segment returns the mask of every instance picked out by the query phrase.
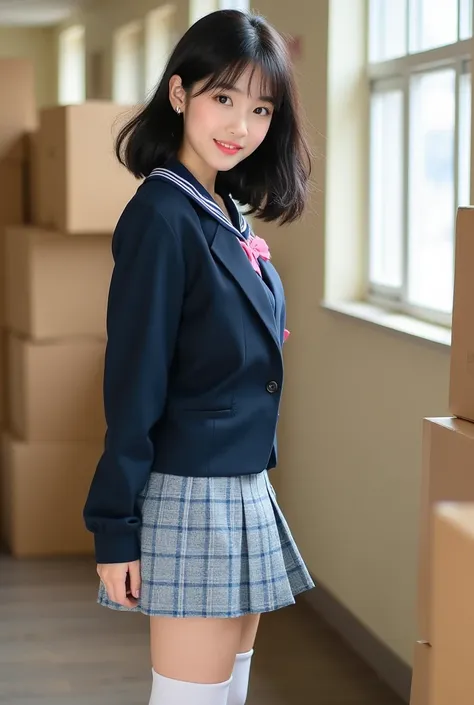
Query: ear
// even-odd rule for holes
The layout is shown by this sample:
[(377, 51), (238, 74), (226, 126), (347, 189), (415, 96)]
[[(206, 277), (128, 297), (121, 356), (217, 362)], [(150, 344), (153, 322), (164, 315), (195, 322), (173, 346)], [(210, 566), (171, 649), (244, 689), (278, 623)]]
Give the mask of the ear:
[(182, 85), (181, 77), (177, 75), (173, 75), (169, 82), (169, 99), (172, 107), (175, 112), (178, 107), (182, 113), (184, 112), (186, 93)]

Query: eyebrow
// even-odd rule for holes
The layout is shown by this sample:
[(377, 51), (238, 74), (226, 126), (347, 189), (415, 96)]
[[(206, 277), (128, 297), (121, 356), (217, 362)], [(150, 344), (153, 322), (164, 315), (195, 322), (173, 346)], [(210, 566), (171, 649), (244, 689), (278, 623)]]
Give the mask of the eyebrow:
[[(232, 91), (236, 92), (240, 94), (244, 94), (244, 91), (237, 87), (233, 85), (225, 83), (221, 83), (216, 87), (225, 90)], [(275, 105), (275, 99), (270, 96), (261, 95), (258, 99), (259, 101), (271, 103), (271, 104)]]

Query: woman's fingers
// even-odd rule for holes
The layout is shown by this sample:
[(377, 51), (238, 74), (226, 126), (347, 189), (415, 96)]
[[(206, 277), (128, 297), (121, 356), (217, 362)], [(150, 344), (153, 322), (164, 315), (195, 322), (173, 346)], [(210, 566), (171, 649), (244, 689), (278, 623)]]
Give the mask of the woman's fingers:
[(130, 589), (132, 597), (138, 598), (140, 593), (141, 582), (140, 567), (140, 561), (135, 561), (130, 563), (128, 567), (129, 573)]
[(140, 570), (140, 561), (135, 561), (131, 563), (98, 564), (97, 569), (98, 574), (105, 587), (108, 596), (110, 600), (125, 607), (135, 607), (137, 603), (137, 599), (133, 597), (127, 597), (127, 583), (129, 582), (133, 592), (139, 588)]

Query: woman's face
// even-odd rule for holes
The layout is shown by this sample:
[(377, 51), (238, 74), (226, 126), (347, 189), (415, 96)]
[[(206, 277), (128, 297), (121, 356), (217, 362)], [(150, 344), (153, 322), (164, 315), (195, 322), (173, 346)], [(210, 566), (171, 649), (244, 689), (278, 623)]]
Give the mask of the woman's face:
[[(179, 155), (185, 163), (191, 159), (191, 163), (198, 161), (214, 172), (230, 170), (254, 152), (264, 140), (270, 126), (274, 108), (270, 96), (261, 96), (262, 75), (259, 69), (255, 70), (250, 81), (252, 67), (248, 67), (233, 87), (206, 92), (198, 96), (193, 96), (204, 85), (204, 81), (193, 86), (193, 95), (189, 96), (183, 106), (184, 120), (184, 141)], [(176, 102), (171, 95), (172, 106), (176, 108)]]

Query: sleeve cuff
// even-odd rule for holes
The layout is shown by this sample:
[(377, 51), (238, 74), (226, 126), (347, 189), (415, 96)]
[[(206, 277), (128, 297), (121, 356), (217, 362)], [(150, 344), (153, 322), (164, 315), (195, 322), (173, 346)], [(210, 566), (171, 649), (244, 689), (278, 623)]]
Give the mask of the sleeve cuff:
[(141, 555), (138, 537), (138, 533), (132, 532), (123, 534), (95, 534), (94, 537), (96, 562), (99, 564), (116, 563), (126, 563), (139, 560)]

